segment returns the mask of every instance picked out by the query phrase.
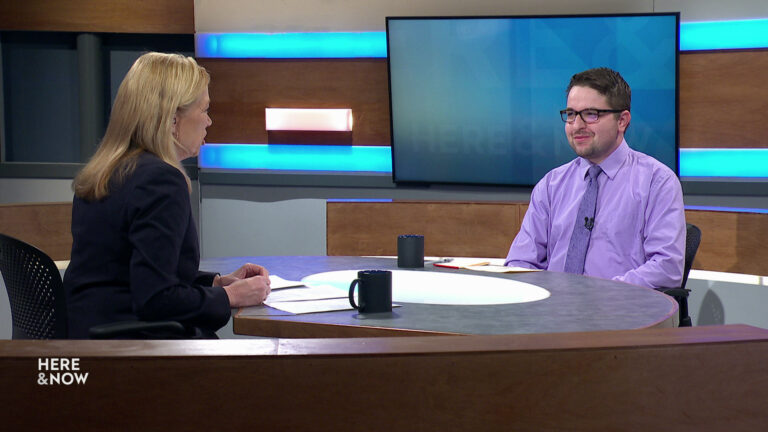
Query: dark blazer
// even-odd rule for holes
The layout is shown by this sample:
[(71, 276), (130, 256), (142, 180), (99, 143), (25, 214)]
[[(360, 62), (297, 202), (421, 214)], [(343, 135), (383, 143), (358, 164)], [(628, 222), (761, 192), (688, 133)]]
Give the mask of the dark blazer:
[(214, 274), (198, 272), (199, 260), (199, 246), (195, 223), (192, 217), (189, 192), (184, 176), (174, 167), (145, 152), (138, 157), (136, 168), (122, 184), (112, 182), (108, 197), (95, 202), (88, 202), (77, 197), (73, 199), (72, 220), (73, 243), (70, 263), (64, 277), (68, 314), (69, 334), (70, 338), (88, 338), (88, 329), (93, 325), (128, 320), (177, 320), (199, 335), (215, 337), (214, 332), (228, 322), (231, 312), (227, 295), (221, 287), (210, 287)]

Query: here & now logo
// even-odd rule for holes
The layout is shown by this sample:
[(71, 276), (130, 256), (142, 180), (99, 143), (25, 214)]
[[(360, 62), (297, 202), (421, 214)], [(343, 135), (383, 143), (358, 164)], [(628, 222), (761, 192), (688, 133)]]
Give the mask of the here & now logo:
[(80, 358), (38, 358), (38, 374), (37, 385), (84, 385), (88, 377), (88, 372), (80, 372)]

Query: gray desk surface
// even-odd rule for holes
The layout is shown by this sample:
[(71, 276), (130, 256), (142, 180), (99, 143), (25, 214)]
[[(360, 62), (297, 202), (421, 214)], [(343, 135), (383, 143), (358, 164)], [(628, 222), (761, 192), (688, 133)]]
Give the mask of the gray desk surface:
[[(438, 268), (428, 264), (422, 271), (475, 274), (490, 277), (508, 278), (540, 286), (550, 291), (550, 298), (530, 303), (472, 306), (420, 304), (397, 302), (402, 305), (391, 313), (363, 315), (354, 310), (296, 315), (263, 306), (262, 316), (234, 316), (235, 333), (275, 337), (309, 337), (392, 336), (394, 332), (418, 335), (426, 333), (471, 334), (520, 334), (632, 329), (675, 326), (677, 319), (677, 304), (672, 298), (650, 289), (603, 279), (553, 272), (537, 272), (513, 274), (496, 274), (476, 271)], [(339, 270), (380, 269), (397, 269), (396, 259), (386, 258), (303, 256), (272, 256), (268, 257), (236, 257), (203, 259), (200, 269), (225, 273), (233, 271), (244, 262), (251, 262), (265, 266), (271, 273), (290, 280), (299, 280), (311, 274)], [(466, 295), (471, 296), (472, 287), (468, 286)]]

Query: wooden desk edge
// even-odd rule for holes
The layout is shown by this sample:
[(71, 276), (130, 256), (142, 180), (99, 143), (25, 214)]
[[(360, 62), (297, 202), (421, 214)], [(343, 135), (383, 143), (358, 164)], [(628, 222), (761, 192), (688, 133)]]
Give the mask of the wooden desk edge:
[(233, 330), (235, 334), (282, 338), (349, 338), (372, 337), (402, 337), (425, 336), (458, 336), (458, 333), (392, 328), (369, 326), (359, 326), (338, 324), (312, 323), (291, 320), (292, 316), (286, 316), (282, 319), (278, 317), (241, 316), (239, 311), (233, 317)]
[(53, 356), (142, 358), (149, 357), (215, 357), (238, 356), (314, 356), (427, 355), (439, 353), (461, 353), (529, 351), (555, 351), (646, 348), (681, 345), (759, 342), (768, 342), (768, 330), (741, 324), (680, 328), (655, 328), (651, 329), (563, 333), (508, 335), (458, 336), (447, 338), (441, 336), (310, 339), (237, 339), (215, 340), (115, 341), (54, 340), (47, 341), (7, 340), (0, 341), (0, 358), (24, 358)]

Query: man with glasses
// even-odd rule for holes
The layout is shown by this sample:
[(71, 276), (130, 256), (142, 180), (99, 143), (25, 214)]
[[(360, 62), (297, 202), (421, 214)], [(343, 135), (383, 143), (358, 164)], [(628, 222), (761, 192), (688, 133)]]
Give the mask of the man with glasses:
[(568, 88), (566, 109), (560, 111), (568, 141), (578, 158), (549, 172), (535, 187), (520, 231), (510, 247), (505, 265), (574, 273), (621, 281), (651, 288), (671, 288), (680, 286), (683, 272), (685, 241), (685, 220), (681, 186), (674, 172), (653, 158), (630, 148), (624, 138), (630, 119), (631, 90), (619, 73), (607, 68), (595, 68), (573, 75)]

